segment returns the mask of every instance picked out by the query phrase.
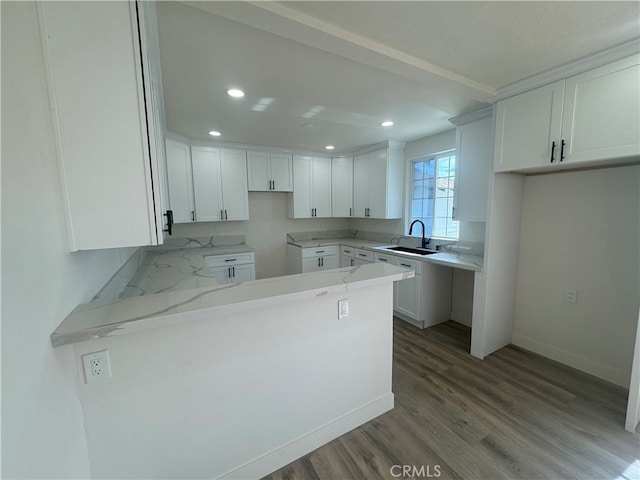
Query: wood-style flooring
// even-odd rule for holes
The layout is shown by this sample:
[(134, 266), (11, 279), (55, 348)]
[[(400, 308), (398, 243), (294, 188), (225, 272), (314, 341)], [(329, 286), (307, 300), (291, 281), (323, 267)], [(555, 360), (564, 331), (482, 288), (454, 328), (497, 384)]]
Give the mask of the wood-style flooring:
[(451, 321), (422, 331), (396, 318), (394, 325), (393, 390), (395, 395), (395, 409), (344, 435), (266, 477), (270, 480), (285, 479), (366, 479), (423, 478), (496, 480), (501, 479), (640, 479), (640, 435), (626, 432), (624, 426), (627, 390), (511, 345), (482, 360), (469, 356), (470, 329)]

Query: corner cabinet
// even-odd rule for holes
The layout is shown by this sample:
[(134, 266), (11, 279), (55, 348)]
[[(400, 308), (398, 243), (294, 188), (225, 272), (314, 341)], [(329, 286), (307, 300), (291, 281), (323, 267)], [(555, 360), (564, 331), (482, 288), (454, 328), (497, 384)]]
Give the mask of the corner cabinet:
[(195, 221), (195, 211), (193, 195), (193, 183), (192, 166), (190, 146), (186, 144), (176, 141), (170, 139), (166, 139), (166, 165), (168, 189), (167, 207), (173, 212), (173, 223), (190, 223)]
[(248, 151), (247, 155), (248, 181), (248, 187), (249, 191), (264, 191), (287, 192), (293, 191), (293, 176), (292, 155), (281, 154), (262, 151)]
[(451, 119), (452, 123), (458, 125), (456, 129), (456, 157), (455, 184), (453, 204), (453, 219), (457, 221), (480, 222), (485, 222), (488, 198), (489, 179), (492, 171), (493, 149), (493, 127), (492, 108), (483, 111), (485, 117), (465, 124), (456, 123), (456, 119)]
[(388, 142), (388, 147), (358, 154), (354, 156), (353, 165), (353, 216), (361, 218), (394, 219), (401, 218), (402, 214), (403, 149), (405, 145), (393, 142)]
[(288, 218), (304, 218), (331, 217), (331, 158), (304, 156), (293, 156), (293, 174), (294, 188), (292, 193), (288, 194)]
[(195, 221), (201, 222), (208, 221), (224, 221), (249, 220), (246, 156), (246, 150), (222, 149), (208, 147), (192, 146), (191, 151), (193, 175), (193, 185), (195, 212)]
[(42, 2), (37, 5), (60, 173), (71, 251), (162, 244), (163, 226), (158, 159), (163, 153), (162, 139), (157, 139), (161, 97), (157, 92), (159, 79), (151, 76), (160, 69), (148, 63), (159, 55), (150, 55), (146, 49), (158, 42), (148, 37), (156, 32), (143, 16), (155, 6), (128, 2)]
[(351, 217), (353, 214), (353, 157), (337, 157), (332, 159), (331, 173), (332, 217)]
[(640, 68), (638, 56), (632, 56), (569, 78), (498, 102), (496, 108), (495, 164), (494, 172), (516, 171), (529, 172), (617, 163), (640, 156)]

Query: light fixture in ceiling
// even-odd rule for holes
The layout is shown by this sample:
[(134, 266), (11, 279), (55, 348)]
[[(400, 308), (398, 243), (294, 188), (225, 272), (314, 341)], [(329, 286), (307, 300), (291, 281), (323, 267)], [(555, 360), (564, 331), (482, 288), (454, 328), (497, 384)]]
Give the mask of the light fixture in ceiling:
[(324, 148), (327, 150), (331, 150), (330, 151), (335, 149), (336, 148), (332, 145), (328, 145)]
[(382, 121), (380, 125), (383, 127), (390, 127), (394, 125), (394, 122), (390, 120)]
[(306, 130), (310, 130), (314, 128), (314, 124), (310, 123), (306, 123), (301, 125), (301, 128)]
[(245, 94), (242, 90), (233, 88), (234, 89), (230, 89), (227, 91), (228, 95), (234, 98), (240, 98), (244, 97)]
[(221, 136), (221, 132), (216, 130), (213, 130), (209, 132), (209, 135), (216, 137), (217, 137)]

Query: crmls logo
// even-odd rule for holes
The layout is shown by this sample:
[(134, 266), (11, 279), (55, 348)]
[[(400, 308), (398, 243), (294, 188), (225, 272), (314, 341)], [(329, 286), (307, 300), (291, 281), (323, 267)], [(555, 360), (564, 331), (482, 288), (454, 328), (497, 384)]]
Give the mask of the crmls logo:
[(429, 465), (415, 466), (417, 465), (393, 465), (390, 469), (390, 473), (393, 477), (412, 478), (435, 478), (440, 477), (441, 473), (439, 464), (432, 467)]

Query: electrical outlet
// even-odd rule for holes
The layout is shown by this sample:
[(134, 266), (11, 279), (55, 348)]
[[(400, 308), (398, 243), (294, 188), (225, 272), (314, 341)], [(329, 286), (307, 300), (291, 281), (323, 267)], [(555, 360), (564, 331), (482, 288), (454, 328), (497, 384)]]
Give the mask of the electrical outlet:
[(348, 299), (343, 299), (338, 301), (338, 318), (339, 320), (347, 318), (350, 316), (349, 303)]
[(569, 303), (577, 303), (577, 290), (575, 289), (566, 289), (564, 293), (564, 300)]
[(108, 351), (106, 350), (83, 355), (82, 357), (85, 377), (85, 383), (92, 383), (99, 382), (111, 377), (111, 371)]

